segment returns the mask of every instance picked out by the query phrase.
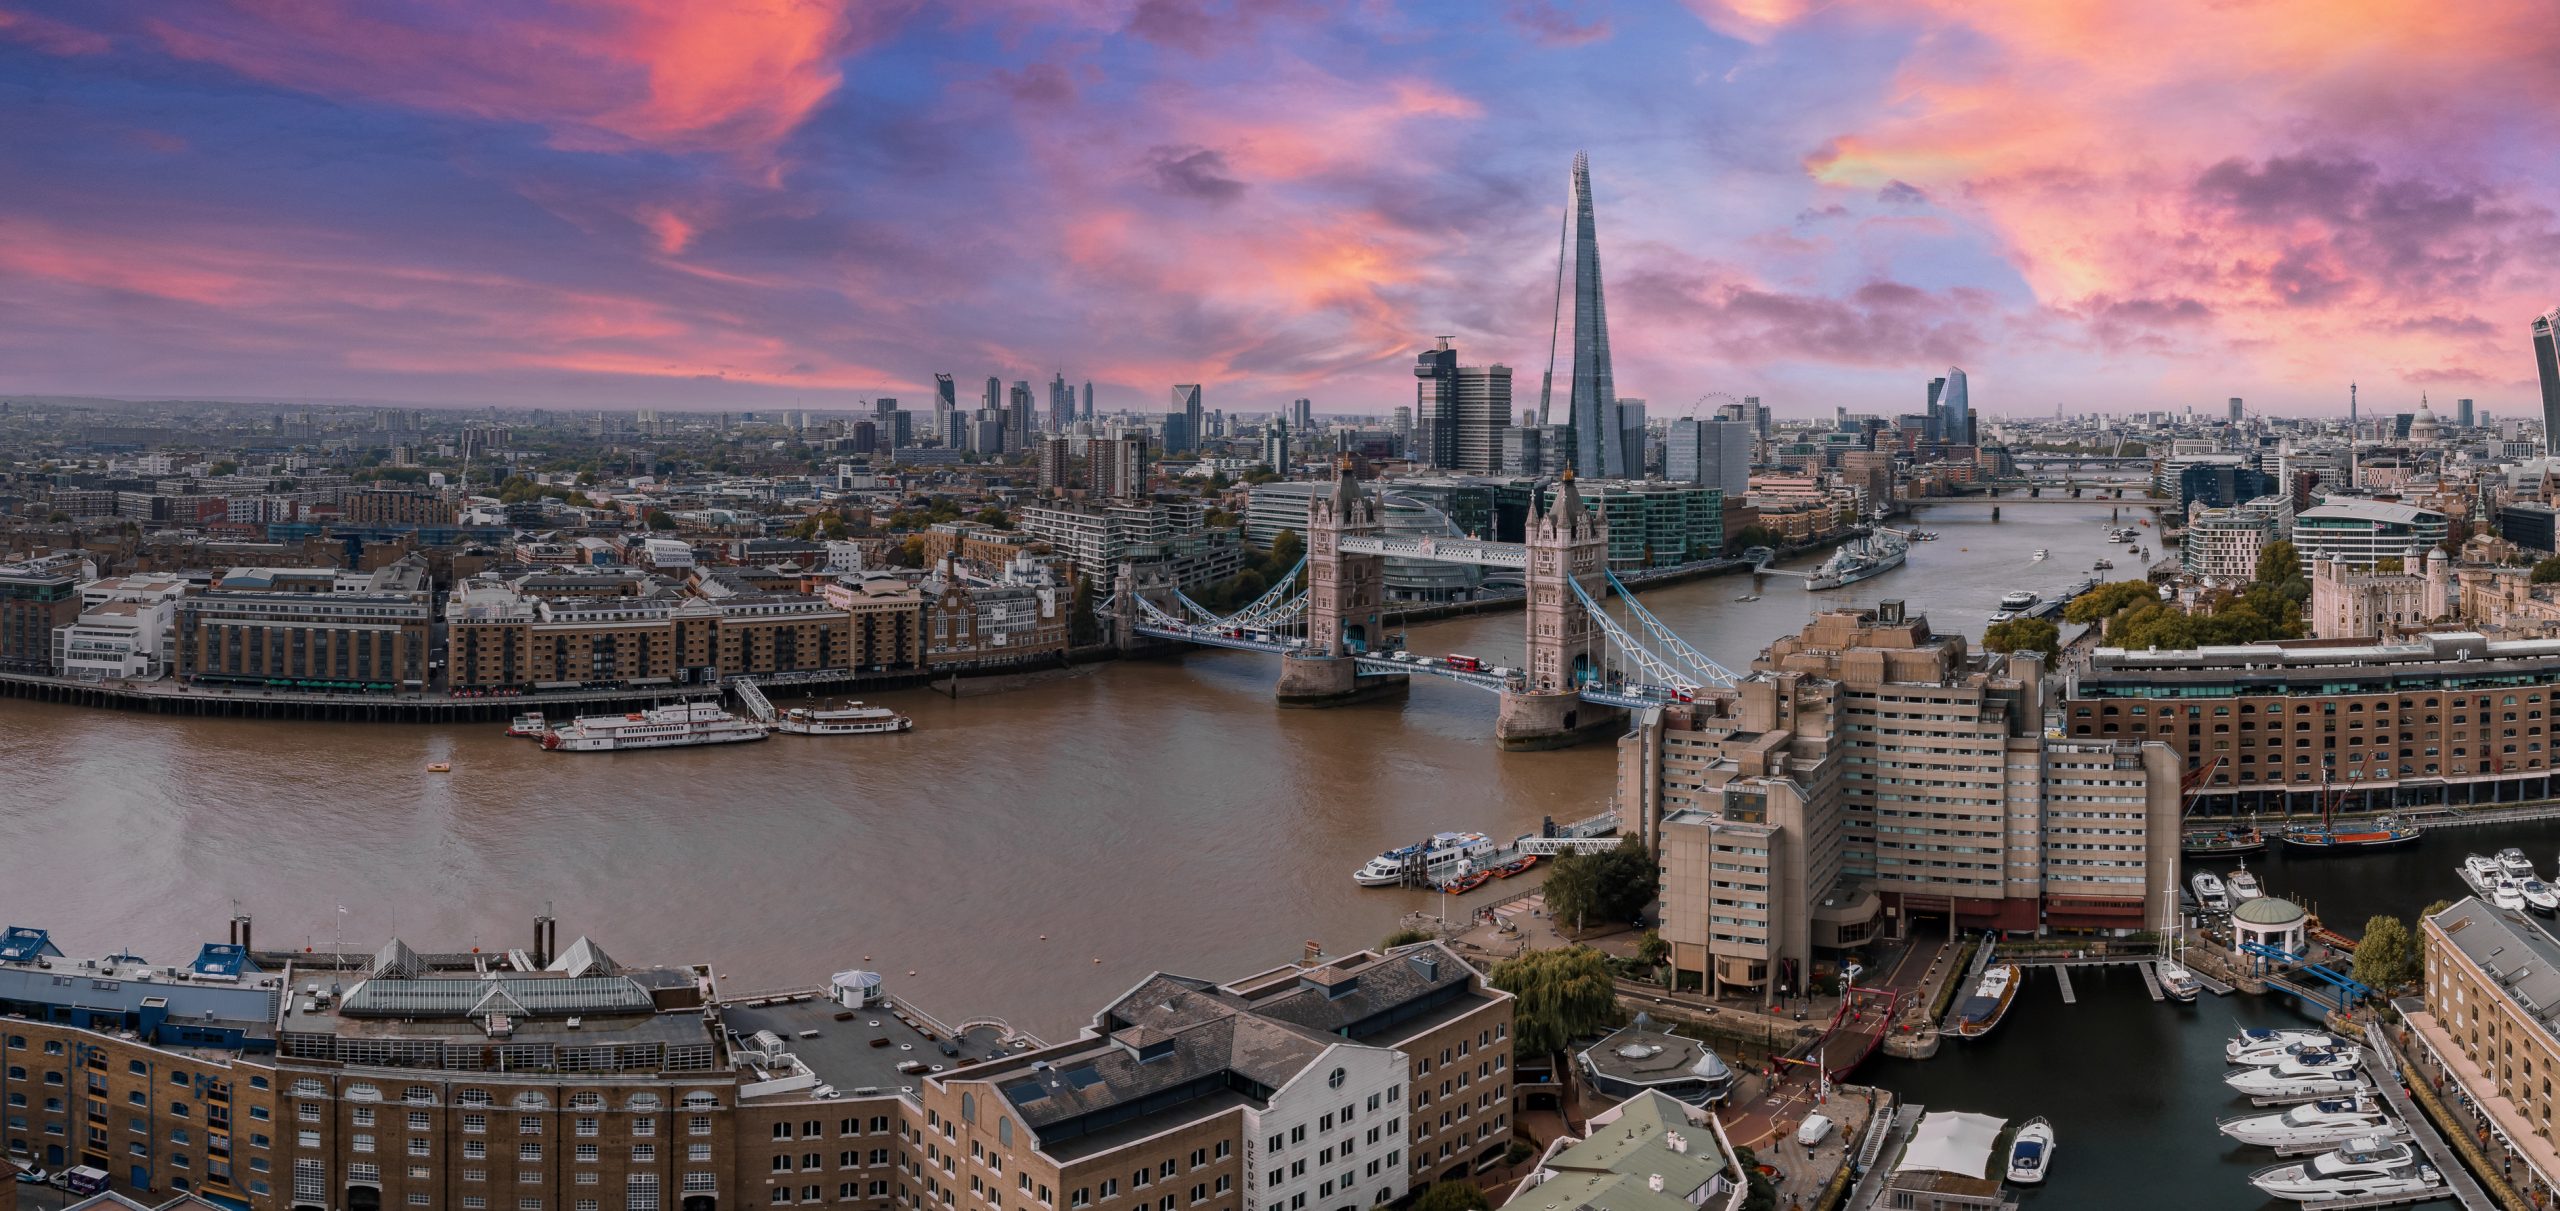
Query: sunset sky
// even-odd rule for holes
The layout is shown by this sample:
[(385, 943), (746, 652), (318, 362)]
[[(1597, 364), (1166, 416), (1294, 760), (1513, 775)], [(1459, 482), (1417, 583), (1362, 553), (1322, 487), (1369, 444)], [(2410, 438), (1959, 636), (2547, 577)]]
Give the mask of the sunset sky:
[(1305, 394), (1323, 411), (1379, 411), (1412, 400), (1412, 352), (1450, 333), (1466, 359), (1514, 365), (1528, 406), (1545, 363), (1558, 230), (1574, 151), (1590, 152), (1619, 390), (1674, 415), (1710, 391), (1762, 395), (1781, 415), (1918, 409), (1929, 376), (1961, 363), (1981, 412), (2218, 407), (2233, 394), (2270, 413), (2342, 413), (2350, 379), (2374, 412), (2466, 395), (2511, 416), (2529, 408), (2529, 317), (2560, 300), (2560, 34), (2549, 0), (2209, 0), (2074, 5), (2055, 0), (1493, 0), (1429, 5), (1365, 0), (671, 0), (0, 3), (0, 392), (669, 408), (839, 407), (884, 393), (921, 405), (931, 376), (1094, 379), (1099, 406), (1162, 410), (1171, 382), (1204, 381), (1210, 406), (1260, 411)]

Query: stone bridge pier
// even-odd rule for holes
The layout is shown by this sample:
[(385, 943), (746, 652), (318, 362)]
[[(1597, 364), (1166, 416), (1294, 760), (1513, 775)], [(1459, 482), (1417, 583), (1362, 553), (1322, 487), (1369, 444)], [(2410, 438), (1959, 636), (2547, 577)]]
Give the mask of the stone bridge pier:
[(1617, 735), (1625, 726), (1625, 711), (1580, 699), (1579, 685), (1602, 670), (1608, 642), (1572, 587), (1577, 581), (1595, 602), (1606, 595), (1607, 532), (1604, 518), (1584, 507), (1570, 471), (1564, 477), (1550, 506), (1533, 499), (1527, 537), (1526, 686), (1501, 693), (1495, 732), (1498, 747), (1508, 750), (1552, 749)]
[(1282, 707), (1328, 707), (1406, 694), (1410, 678), (1403, 674), (1361, 675), (1354, 656), (1384, 646), (1384, 557), (1343, 552), (1342, 539), (1353, 536), (1374, 537), (1385, 532), (1378, 502), (1362, 495), (1346, 459), (1337, 469), (1333, 492), (1310, 500), (1307, 533), (1307, 575), (1306, 646), (1284, 655), (1275, 697)]

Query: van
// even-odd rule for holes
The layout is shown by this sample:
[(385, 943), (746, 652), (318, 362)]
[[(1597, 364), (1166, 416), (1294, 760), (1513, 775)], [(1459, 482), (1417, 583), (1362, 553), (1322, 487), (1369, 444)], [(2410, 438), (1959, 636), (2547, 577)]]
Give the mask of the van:
[(64, 1188), (75, 1194), (84, 1196), (104, 1192), (109, 1186), (109, 1175), (103, 1170), (86, 1166), (69, 1168), (64, 1174)]
[(1827, 1138), (1834, 1126), (1833, 1122), (1821, 1113), (1807, 1115), (1796, 1135), (1797, 1142), (1808, 1149), (1817, 1146)]

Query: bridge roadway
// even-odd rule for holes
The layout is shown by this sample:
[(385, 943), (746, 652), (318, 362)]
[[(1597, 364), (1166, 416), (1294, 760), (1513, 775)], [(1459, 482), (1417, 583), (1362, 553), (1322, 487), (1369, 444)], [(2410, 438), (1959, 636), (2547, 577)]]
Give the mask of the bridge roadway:
[[(1421, 675), (1434, 677), (1495, 693), (1525, 690), (1524, 677), (1455, 669), (1441, 662), (1398, 661), (1382, 655), (1354, 655), (1356, 670), (1363, 676)], [(1206, 625), (1169, 625), (1153, 622), (1137, 624), (1136, 632), (1150, 637), (1242, 651), (1281, 654), (1303, 651), (1304, 640), (1274, 636), (1262, 639), (1249, 629), (1242, 637), (1226, 633), (1237, 628)], [(1679, 692), (1668, 687), (1613, 685), (1595, 682), (1585, 684), (1577, 694), (1583, 701), (1632, 710), (1663, 706), (1681, 700)]]
[(1528, 563), (1526, 545), (1447, 537), (1391, 538), (1380, 536), (1346, 535), (1339, 540), (1339, 548), (1344, 554), (1369, 555), (1489, 567), (1525, 569)]
[(2095, 506), (2162, 508), (2168, 503), (2145, 496), (2119, 496), (2093, 495), (2078, 497), (2051, 495), (2028, 497), (1962, 495), (1958, 496), (1908, 498), (1895, 501), (1898, 508), (1916, 510), (1921, 508), (1965, 505), (2002, 507), (2013, 506), (2045, 507), (2068, 506), (2085, 509)]

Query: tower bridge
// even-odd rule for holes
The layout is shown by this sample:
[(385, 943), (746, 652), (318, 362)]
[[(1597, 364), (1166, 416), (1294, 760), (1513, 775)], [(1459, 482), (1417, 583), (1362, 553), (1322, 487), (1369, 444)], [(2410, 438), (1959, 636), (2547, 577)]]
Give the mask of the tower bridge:
[[(1163, 578), (1148, 579), (1133, 565), (1122, 566), (1111, 598), (1102, 604), (1124, 649), (1140, 638), (1275, 654), (1282, 659), (1275, 695), (1282, 706), (1320, 708), (1403, 694), (1415, 676), (1433, 677), (1496, 694), (1495, 740), (1508, 750), (1559, 747), (1620, 731), (1626, 712), (1688, 699), (1738, 679), (1647, 611), (1608, 568), (1606, 519), (1585, 506), (1569, 472), (1546, 504), (1534, 499), (1525, 543), (1439, 537), (1386, 538), (1380, 506), (1343, 467), (1331, 492), (1309, 501), (1305, 559), (1258, 600), (1223, 616), (1201, 605)], [(1400, 650), (1401, 636), (1388, 633), (1384, 615), (1384, 563), (1388, 557), (1520, 570), (1525, 573), (1525, 658), (1520, 667), (1464, 667)]]

